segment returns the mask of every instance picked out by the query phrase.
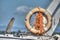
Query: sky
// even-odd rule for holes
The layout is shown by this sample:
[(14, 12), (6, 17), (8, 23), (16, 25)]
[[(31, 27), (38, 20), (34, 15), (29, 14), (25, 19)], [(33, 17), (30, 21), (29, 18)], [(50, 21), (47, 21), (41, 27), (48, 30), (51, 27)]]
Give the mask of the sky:
[[(33, 9), (31, 8), (39, 7), (43, 7), (41, 8), (47, 9), (47, 8), (52, 1), (53, 0), (0, 0), (0, 29), (2, 30), (6, 30), (8, 24), (11, 18), (14, 17), (15, 19), (13, 26), (11, 30), (12, 31), (19, 31), (17, 30), (26, 31), (27, 30), (25, 26), (25, 20), (27, 13), (31, 10)], [(59, 32), (59, 31), (58, 30), (58, 32)]]

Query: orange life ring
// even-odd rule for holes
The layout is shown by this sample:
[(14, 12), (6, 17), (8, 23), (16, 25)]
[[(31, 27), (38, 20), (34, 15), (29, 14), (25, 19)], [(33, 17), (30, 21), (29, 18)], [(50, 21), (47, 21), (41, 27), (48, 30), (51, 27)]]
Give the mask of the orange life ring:
[[(28, 13), (25, 20), (25, 24), (28, 30), (33, 33), (35, 34), (43, 34), (47, 31), (49, 31), (47, 30), (51, 28), (52, 21), (51, 23), (52, 18), (49, 12), (46, 10), (42, 8), (34, 8), (33, 10)], [(36, 30), (35, 28), (30, 25), (30, 20), (31, 16), (36, 12), (42, 12), (46, 15), (47, 19), (47, 23), (45, 28), (44, 26), (45, 31), (42, 33), (39, 31), (41, 30)]]

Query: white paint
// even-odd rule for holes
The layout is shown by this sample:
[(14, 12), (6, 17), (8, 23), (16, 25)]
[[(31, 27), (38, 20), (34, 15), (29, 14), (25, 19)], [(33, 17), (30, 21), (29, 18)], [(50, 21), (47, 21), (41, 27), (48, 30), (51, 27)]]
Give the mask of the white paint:
[(31, 10), (29, 14), (32, 14), (32, 12)]
[(49, 11), (51, 15), (52, 15), (56, 8), (59, 3), (58, 0), (53, 0), (52, 2), (47, 9), (48, 11), (48, 13)]
[(46, 34), (47, 36), (47, 34), (51, 36), (56, 28), (59, 22), (60, 16), (60, 8), (59, 8), (54, 16), (52, 20), (52, 27)]
[[(60, 14), (60, 8), (59, 8), (52, 19), (52, 25), (51, 29), (44, 35), (50, 35), (51, 36), (56, 28), (59, 22)], [(50, 11), (51, 16), (60, 2), (59, 0), (53, 0), (49, 7), (47, 9), (49, 13)]]

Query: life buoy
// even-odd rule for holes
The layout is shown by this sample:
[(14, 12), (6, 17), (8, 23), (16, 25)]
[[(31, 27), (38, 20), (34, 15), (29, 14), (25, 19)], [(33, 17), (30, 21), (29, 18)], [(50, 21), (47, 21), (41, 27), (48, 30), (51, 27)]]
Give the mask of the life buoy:
[[(36, 34), (43, 34), (48, 31), (51, 27), (52, 21), (51, 23), (52, 18), (49, 12), (46, 10), (42, 8), (34, 8), (33, 10), (28, 13), (25, 20), (25, 24), (28, 30), (33, 33)], [(42, 33), (40, 30), (36, 30), (34, 26), (33, 28), (30, 24), (30, 20), (31, 16), (36, 12), (41, 12), (46, 15), (47, 19), (47, 23), (45, 28), (44, 26), (44, 31)]]

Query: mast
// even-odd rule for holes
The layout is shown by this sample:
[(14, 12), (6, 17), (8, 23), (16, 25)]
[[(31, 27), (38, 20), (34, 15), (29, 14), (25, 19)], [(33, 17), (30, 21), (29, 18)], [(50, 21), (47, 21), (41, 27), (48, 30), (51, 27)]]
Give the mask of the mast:
[(7, 33), (9, 33), (10, 32), (12, 27), (15, 20), (14, 16), (13, 19), (12, 17), (7, 27), (6, 32)]

